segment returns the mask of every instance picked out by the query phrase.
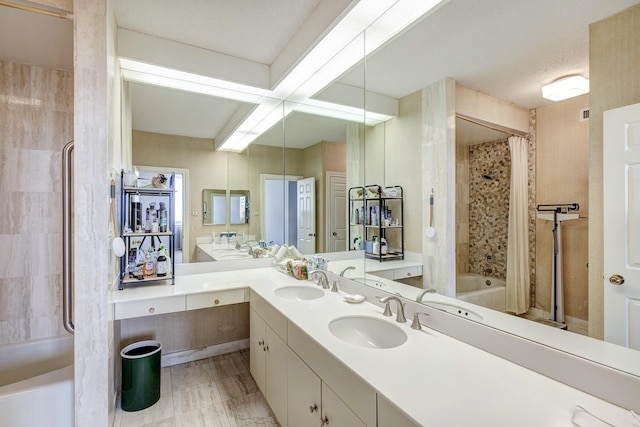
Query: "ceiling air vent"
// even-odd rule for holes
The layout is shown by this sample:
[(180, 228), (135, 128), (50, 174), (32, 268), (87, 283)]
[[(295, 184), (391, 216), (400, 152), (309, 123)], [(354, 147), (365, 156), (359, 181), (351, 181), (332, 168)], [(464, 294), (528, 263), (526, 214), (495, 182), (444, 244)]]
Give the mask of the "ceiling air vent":
[(580, 112), (579, 120), (582, 122), (590, 120), (589, 119), (589, 109), (587, 108), (585, 109), (581, 109)]

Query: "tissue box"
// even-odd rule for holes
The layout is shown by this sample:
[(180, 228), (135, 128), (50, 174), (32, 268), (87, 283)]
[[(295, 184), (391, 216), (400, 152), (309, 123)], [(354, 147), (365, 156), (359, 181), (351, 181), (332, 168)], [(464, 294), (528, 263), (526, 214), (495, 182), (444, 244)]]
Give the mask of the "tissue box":
[(374, 241), (365, 240), (365, 252), (368, 253), (373, 253), (373, 245)]
[(150, 179), (142, 178), (138, 178), (136, 181), (136, 187), (140, 188), (151, 187), (152, 185), (152, 180)]

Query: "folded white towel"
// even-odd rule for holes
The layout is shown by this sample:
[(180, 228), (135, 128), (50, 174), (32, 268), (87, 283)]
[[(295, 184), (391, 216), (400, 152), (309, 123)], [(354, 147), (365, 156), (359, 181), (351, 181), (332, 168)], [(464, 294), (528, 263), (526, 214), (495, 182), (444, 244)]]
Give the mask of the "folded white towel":
[(279, 260), (283, 258), (286, 254), (288, 250), (288, 249), (286, 245), (282, 245), (275, 256), (275, 258)]
[(296, 259), (302, 258), (303, 257), (302, 255), (297, 249), (294, 245), (293, 245), (288, 248), (288, 255)]
[(270, 255), (274, 257), (277, 255), (280, 249), (280, 246), (278, 244), (274, 244), (270, 252)]

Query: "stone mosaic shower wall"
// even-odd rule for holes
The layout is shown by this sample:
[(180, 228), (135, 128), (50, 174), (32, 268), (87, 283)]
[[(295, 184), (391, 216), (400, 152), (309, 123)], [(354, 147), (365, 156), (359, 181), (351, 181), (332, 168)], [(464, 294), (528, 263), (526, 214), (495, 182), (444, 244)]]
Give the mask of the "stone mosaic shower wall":
[[(468, 165), (469, 195), (469, 226), (468, 272), (482, 274), (485, 269), (492, 269), (491, 275), (502, 279), (506, 277), (511, 161), (508, 139), (501, 140), (480, 144), (469, 147)], [(531, 120), (529, 148), (529, 235), (530, 257), (531, 305), (535, 304), (535, 111), (531, 112)], [(493, 260), (488, 260), (489, 254)]]

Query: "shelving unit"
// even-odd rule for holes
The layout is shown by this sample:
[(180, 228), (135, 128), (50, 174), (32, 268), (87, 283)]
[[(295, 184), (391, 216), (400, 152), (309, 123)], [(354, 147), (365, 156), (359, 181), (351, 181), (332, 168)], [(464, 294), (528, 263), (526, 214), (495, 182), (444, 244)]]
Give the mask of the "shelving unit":
[[(358, 236), (362, 237), (362, 247), (365, 251), (365, 256), (379, 261), (404, 259), (404, 235), (403, 190), (401, 186), (392, 186), (383, 188), (378, 185), (369, 185), (367, 186), (353, 187), (349, 189), (349, 226), (348, 234), (349, 250), (354, 250), (354, 239)], [(397, 242), (399, 232), (399, 247), (388, 247), (388, 254), (373, 253), (373, 242), (375, 236), (379, 239), (385, 238), (388, 244), (392, 241)], [(392, 212), (389, 222), (385, 222), (388, 212)], [(358, 210), (357, 219), (357, 224), (355, 210)], [(375, 209), (372, 215), (372, 208)]]
[[(174, 189), (175, 175), (171, 173), (165, 188), (133, 187), (121, 186), (120, 211), (120, 224), (121, 236), (124, 240), (126, 249), (125, 256), (120, 258), (120, 266), (119, 289), (123, 290), (126, 285), (137, 285), (160, 281), (171, 281), (172, 286), (175, 282), (174, 274), (175, 268), (175, 232), (175, 193)], [(151, 232), (135, 232), (126, 227), (131, 216), (131, 197), (138, 194), (142, 201), (151, 197), (162, 198), (167, 204), (167, 231)], [(163, 276), (152, 275), (140, 278), (129, 275), (128, 265), (130, 250), (136, 247), (140, 249), (148, 238), (150, 238), (150, 247), (156, 248), (163, 244), (168, 248), (167, 254), (170, 258), (171, 272)], [(124, 183), (124, 171), (121, 171), (121, 182)], [(143, 228), (146, 214), (142, 214)], [(156, 246), (156, 239), (159, 245)]]

